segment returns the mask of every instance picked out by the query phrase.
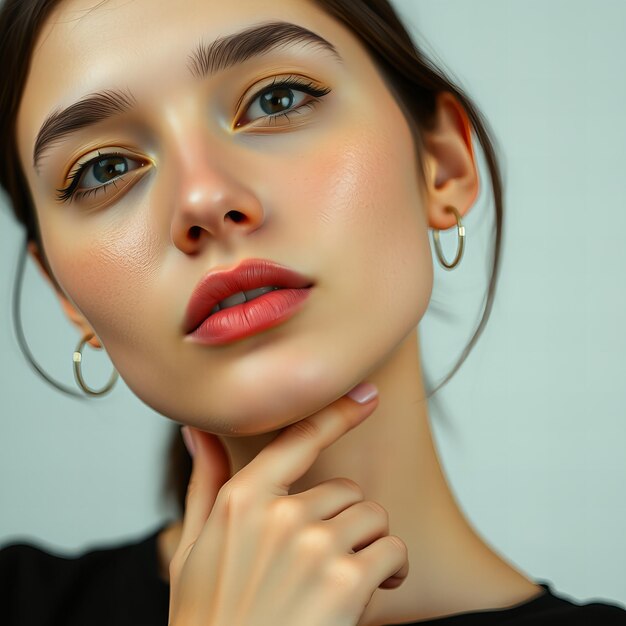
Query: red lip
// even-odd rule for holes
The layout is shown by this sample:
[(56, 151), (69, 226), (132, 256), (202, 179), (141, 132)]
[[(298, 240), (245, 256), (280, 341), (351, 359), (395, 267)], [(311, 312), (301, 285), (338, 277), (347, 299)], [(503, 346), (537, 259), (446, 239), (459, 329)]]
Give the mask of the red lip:
[(192, 294), (186, 310), (184, 326), (185, 333), (189, 334), (199, 327), (210, 314), (215, 305), (226, 298), (236, 293), (270, 285), (287, 288), (294, 288), (298, 289), (312, 286), (314, 282), (309, 278), (274, 262), (262, 259), (246, 259), (235, 268), (231, 270), (223, 270), (210, 272), (198, 283)]

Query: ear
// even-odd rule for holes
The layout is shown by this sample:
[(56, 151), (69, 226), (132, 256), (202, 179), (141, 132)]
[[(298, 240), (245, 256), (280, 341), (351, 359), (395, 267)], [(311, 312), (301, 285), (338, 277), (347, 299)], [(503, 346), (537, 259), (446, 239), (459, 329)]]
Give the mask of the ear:
[(35, 242), (29, 240), (28, 245), (28, 251), (38, 267), (42, 275), (51, 286), (60, 302), (64, 313), (79, 330), (82, 337), (94, 335), (88, 342), (93, 348), (101, 348), (102, 346), (94, 331), (84, 317), (70, 301), (67, 297), (60, 289), (47, 268), (47, 263)]
[(473, 204), (478, 194), (479, 182), (471, 138), (471, 126), (466, 111), (451, 92), (443, 92), (437, 95), (437, 106), (434, 126), (424, 132), (424, 136), (426, 152), (425, 157), (425, 167), (427, 174), (427, 200), (428, 222), (432, 228), (443, 230), (456, 226), (456, 220), (453, 212), (444, 210), (446, 206), (453, 205), (463, 217)]

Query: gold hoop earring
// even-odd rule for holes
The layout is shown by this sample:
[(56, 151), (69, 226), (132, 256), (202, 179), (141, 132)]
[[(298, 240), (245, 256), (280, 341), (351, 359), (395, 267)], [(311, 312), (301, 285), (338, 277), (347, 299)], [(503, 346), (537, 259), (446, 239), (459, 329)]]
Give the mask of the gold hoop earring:
[(440, 265), (447, 270), (451, 270), (459, 264), (463, 254), (464, 248), (465, 232), (465, 228), (462, 224), (460, 215), (457, 209), (452, 206), (446, 206), (444, 210), (450, 212), (454, 212), (456, 218), (459, 243), (458, 241), (457, 253), (454, 260), (449, 265), (445, 259), (441, 247), (439, 235), (439, 230), (433, 228), (433, 237), (435, 249)]
[(119, 375), (115, 368), (106, 386), (100, 390), (95, 390), (88, 387), (83, 378), (81, 370), (82, 354), (82, 349), (87, 342), (95, 335), (92, 333), (81, 339), (76, 348), (73, 354), (73, 362), (75, 379), (77, 383), (87, 395), (96, 396), (100, 396), (109, 392), (116, 382)]

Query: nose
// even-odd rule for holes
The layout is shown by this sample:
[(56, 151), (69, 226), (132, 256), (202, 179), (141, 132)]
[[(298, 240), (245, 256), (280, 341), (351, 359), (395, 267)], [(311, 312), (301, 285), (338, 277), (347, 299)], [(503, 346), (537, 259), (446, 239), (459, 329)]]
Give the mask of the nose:
[(241, 179), (231, 171), (238, 171), (235, 163), (218, 163), (215, 157), (207, 158), (206, 154), (192, 166), (187, 168), (184, 174), (179, 180), (174, 198), (174, 210), (171, 221), (171, 238), (175, 246), (187, 254), (197, 254), (213, 240), (222, 241), (244, 236), (258, 229), (265, 219), (262, 205), (259, 199)]

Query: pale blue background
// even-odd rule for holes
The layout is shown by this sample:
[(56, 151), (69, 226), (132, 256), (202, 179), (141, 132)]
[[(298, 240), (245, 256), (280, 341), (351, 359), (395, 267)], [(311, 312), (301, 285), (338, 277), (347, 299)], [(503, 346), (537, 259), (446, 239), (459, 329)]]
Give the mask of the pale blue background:
[[(626, 247), (626, 84), (622, 67), (626, 54), (626, 3), (621, 0), (586, 1), (564, 0), (395, 0), (420, 42), (446, 65), (483, 110), (501, 145), (507, 204), (500, 289), (486, 331), (460, 371), (430, 405), (437, 441), (452, 488), (468, 517), (487, 541), (533, 578), (551, 581), (559, 592), (577, 599), (606, 598), (626, 605), (626, 392), (624, 358), (626, 351)], [(0, 329), (2, 418), (0, 422), (0, 543), (29, 538), (52, 550), (74, 553), (98, 543), (137, 538), (174, 514), (160, 495), (164, 448), (172, 424), (139, 402), (120, 381), (111, 396), (90, 402), (75, 401), (52, 389), (30, 370), (13, 336), (10, 318), (10, 296), (21, 232), (4, 209), (0, 213)], [(485, 283), (493, 210), (484, 190), (466, 221), (467, 245), (462, 265), (450, 274), (436, 266), (434, 301), (421, 326), (425, 367), (430, 380), (439, 380), (456, 360), (478, 318)], [(50, 373), (72, 386), (71, 355), (78, 337), (33, 265), (29, 261), (23, 301), (25, 330), (33, 352)], [(88, 351), (84, 369), (95, 387), (107, 378), (110, 364), (104, 354)], [(448, 258), (453, 258), (456, 235), (451, 231), (442, 237)], [(444, 319), (434, 306), (445, 307), (449, 314)]]

